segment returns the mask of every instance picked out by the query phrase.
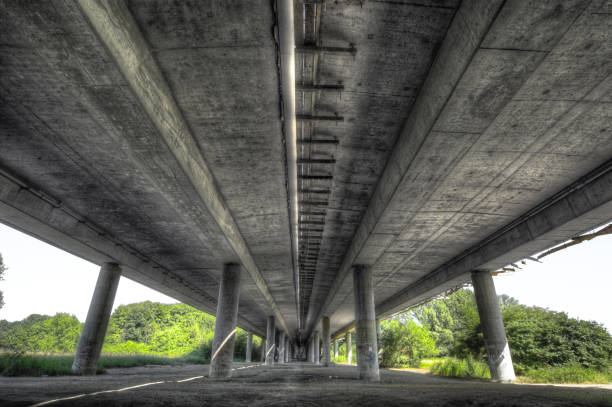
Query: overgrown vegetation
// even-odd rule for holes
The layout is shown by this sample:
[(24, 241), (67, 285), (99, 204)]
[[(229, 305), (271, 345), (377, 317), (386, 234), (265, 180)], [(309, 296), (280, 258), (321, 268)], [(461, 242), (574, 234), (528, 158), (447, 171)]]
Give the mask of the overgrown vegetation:
[[(612, 337), (600, 324), (569, 318), (566, 314), (522, 305), (510, 297), (502, 296), (500, 302), (516, 373), (525, 381), (542, 382), (612, 382)], [(382, 347), (380, 362), (382, 367), (418, 367), (423, 359), (442, 358), (433, 360), (430, 368), (433, 373), (468, 378), (488, 378), (489, 374), (479, 320), (473, 293), (469, 290), (460, 290), (446, 298), (433, 301), (412, 311), (398, 315), (382, 323)], [(147, 302), (118, 307), (111, 317), (99, 369), (150, 364), (206, 363), (210, 358), (215, 318), (184, 304), (169, 305)], [(46, 375), (69, 374), (73, 356), (67, 354), (75, 352), (82, 325), (74, 316), (60, 313), (52, 317), (34, 314), (21, 321), (14, 322), (0, 321), (0, 350), (10, 353), (0, 356), (0, 373), (4, 375)], [(246, 346), (246, 332), (239, 329), (236, 335), (235, 360), (243, 360)], [(260, 360), (261, 338), (254, 338), (253, 360)], [(346, 344), (341, 340), (337, 362), (346, 363)], [(353, 364), (356, 359), (355, 344), (353, 340)]]
[(382, 322), (382, 350), (380, 364), (383, 367), (418, 367), (422, 358), (435, 356), (437, 353), (434, 339), (429, 331), (412, 320), (408, 319), (404, 315)]
[[(127, 367), (160, 364), (206, 363), (210, 360), (215, 318), (184, 304), (164, 304), (148, 302), (119, 306), (111, 316), (108, 330), (98, 367), (100, 371), (112, 367)], [(49, 375), (70, 374), (73, 356), (67, 354), (75, 352), (83, 325), (72, 315), (59, 313), (52, 317), (34, 314), (21, 321), (12, 322), (0, 321), (0, 349), (5, 353), (0, 355), (0, 375)], [(236, 335), (235, 360), (244, 360), (246, 344), (246, 332), (238, 328)], [(261, 338), (253, 337), (252, 359), (257, 361), (260, 356)]]
[(483, 379), (490, 379), (490, 372), (487, 364), (481, 361), (477, 361), (470, 357), (466, 359), (458, 359), (450, 357), (433, 364), (430, 368), (430, 372), (435, 374), (462, 378)]
[[(71, 367), (74, 359), (74, 355), (46, 355), (26, 354), (22, 352), (0, 354), (0, 375), (5, 376), (44, 376), (71, 375)], [(103, 373), (107, 368), (132, 367), (150, 365), (164, 365), (197, 364), (208, 363), (208, 360), (192, 355), (175, 358), (146, 355), (103, 355), (100, 359), (98, 366), (97, 373)]]

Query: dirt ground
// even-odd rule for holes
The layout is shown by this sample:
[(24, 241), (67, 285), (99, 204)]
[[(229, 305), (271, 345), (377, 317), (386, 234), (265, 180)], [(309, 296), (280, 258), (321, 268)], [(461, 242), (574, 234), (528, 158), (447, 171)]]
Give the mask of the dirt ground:
[(407, 371), (382, 370), (380, 383), (365, 383), (355, 379), (356, 367), (338, 366), (327, 368), (300, 363), (266, 367), (259, 364), (236, 364), (231, 380), (213, 381), (207, 378), (208, 366), (196, 365), (174, 367), (156, 366), (137, 368), (109, 369), (108, 373), (94, 377), (82, 377), (0, 378), (0, 406), (28, 406), (36, 404), (54, 406), (196, 406), (445, 406), (612, 406), (612, 390), (604, 387), (535, 386), (468, 381), (444, 378)]

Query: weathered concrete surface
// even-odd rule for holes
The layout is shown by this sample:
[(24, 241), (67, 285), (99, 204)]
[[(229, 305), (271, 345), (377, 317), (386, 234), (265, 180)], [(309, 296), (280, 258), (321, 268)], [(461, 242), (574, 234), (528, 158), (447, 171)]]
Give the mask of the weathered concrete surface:
[(330, 316), (331, 334), (338, 336), (355, 321), (350, 269), (355, 263), (372, 266), (377, 317), (386, 316), (469, 280), (470, 270), (500, 268), (612, 219), (612, 129), (612, 23), (608, 2), (575, 0), (527, 1), (458, 0), (403, 2), (295, 2), (295, 43), (349, 48), (356, 52), (295, 54), (295, 80), (302, 85), (328, 84), (337, 90), (298, 91), (295, 113), (343, 117), (342, 121), (300, 121), (296, 126), (301, 163), (296, 172), (316, 178), (300, 178), (300, 270), (293, 270), (287, 179), (297, 168), (287, 168), (282, 101), (288, 91), (279, 80), (279, 43), (276, 10), (269, 1), (177, 3), (139, 0), (78, 3), (58, 0), (51, 2), (1, 2), (0, 12), (0, 221), (96, 263), (120, 263), (124, 275), (208, 312), (216, 311), (222, 263), (239, 262), (246, 268), (241, 286), (237, 325), (265, 337), (267, 315), (275, 315), (278, 327), (294, 340), (309, 338), (323, 316)]
[(217, 311), (216, 314), (214, 335), (211, 350), (211, 360), (209, 376), (212, 378), (227, 378), (231, 376), (234, 352), (235, 338), (239, 300), (240, 284), (242, 272), (242, 267), (237, 264), (229, 263), (224, 265), (220, 283)]
[(492, 276), (489, 271), (475, 271), (471, 273), (472, 279), (481, 328), (487, 354), (487, 361), (490, 371), (492, 380), (506, 382), (515, 380), (515, 374), (509, 347), (502, 318), (501, 311)]
[[(505, 2), (466, 1), (461, 4), (414, 104), (408, 114), (373, 195), (333, 280), (313, 304), (311, 322), (330, 314), (334, 333), (351, 323), (353, 309), (349, 271), (354, 263), (373, 265), (377, 314), (385, 316), (447, 289), (469, 281), (469, 271), (482, 266), (493, 269), (518, 260), (610, 220), (612, 216), (607, 197), (592, 205), (581, 199), (580, 206), (586, 216), (572, 225), (570, 221), (582, 215), (571, 206), (556, 206), (553, 218), (534, 221), (547, 226), (551, 235), (538, 228), (502, 241), (470, 258), (464, 258), (466, 253), (476, 252), (492, 235), (549, 199), (554, 203), (555, 194), (612, 158), (612, 132), (607, 124), (612, 116), (609, 76), (612, 72), (611, 21), (603, 2), (554, 2), (538, 5), (527, 1)], [(449, 268), (459, 259), (465, 263), (451, 272)]]
[(95, 375), (97, 369), (98, 363), (112, 310), (114, 300), (121, 274), (121, 269), (117, 264), (111, 263), (106, 263), (101, 267), (88, 312), (78, 344), (72, 368), (73, 373), (85, 375)]
[[(49, 406), (113, 406), (200, 406), (204, 405), (225, 406), (382, 406), (497, 406), (545, 407), (550, 406), (612, 406), (612, 390), (593, 387), (558, 387), (487, 383), (448, 379), (417, 373), (381, 370), (381, 383), (365, 383), (356, 379), (356, 368), (345, 366), (325, 368), (311, 364), (293, 364), (271, 367), (259, 365), (237, 364), (231, 381), (211, 381), (206, 377), (200, 377), (205, 369), (201, 365), (177, 367), (151, 367), (120, 369), (109, 369), (108, 373), (95, 378), (77, 377), (16, 378), (0, 377), (0, 403), (4, 406), (27, 406), (54, 399), (82, 395), (78, 398), (51, 404)], [(108, 390), (117, 390), (149, 383), (150, 385), (117, 392)]]
[[(2, 64), (2, 167), (28, 181), (67, 208), (80, 219), (86, 218), (98, 234), (117, 240), (131, 253), (162, 270), (162, 275), (145, 278), (161, 286), (173, 286), (193, 303), (203, 303), (201, 297), (213, 297), (212, 304), (204, 309), (215, 309), (221, 263), (238, 259), (217, 221), (203, 202), (191, 180), (152, 122), (168, 112), (148, 116), (142, 106), (142, 99), (136, 96), (75, 3), (61, 2), (40, 4), (9, 2), (2, 5)], [(295, 294), (279, 288), (294, 285), (289, 248), (284, 170), (278, 104), (278, 86), (274, 61), (275, 41), (265, 22), (273, 23), (273, 12), (268, 2), (261, 2), (256, 18), (250, 7), (221, 16), (209, 15), (205, 9), (195, 22), (211, 28), (209, 22), (221, 17), (230, 35), (224, 39), (228, 51), (235, 49), (232, 31), (244, 35), (261, 62), (249, 64), (248, 71), (228, 75), (234, 59), (223, 65), (216, 59), (198, 59), (198, 63), (211, 66), (195, 71), (212, 73), (216, 70), (234, 83), (224, 82), (231, 87), (242, 87), (256, 77), (260, 85), (257, 95), (268, 102), (255, 105), (268, 108), (265, 119), (258, 110), (247, 114), (242, 105), (235, 106), (242, 118), (239, 123), (230, 111), (208, 122), (210, 129), (196, 129), (193, 123), (186, 123), (198, 143), (211, 142), (211, 136), (235, 146), (238, 141), (251, 150), (247, 162), (252, 159), (258, 144), (267, 160), (255, 160), (241, 176), (235, 172), (226, 175), (233, 182), (223, 194), (210, 194), (208, 199), (220, 199), (231, 212), (264, 277), (273, 279), (280, 301), (286, 303), (284, 319), (295, 320)], [(271, 306), (261, 296), (260, 287), (249, 276), (243, 284), (241, 320), (251, 321), (260, 335), (265, 329), (265, 315), (271, 313)], [(237, 181), (242, 176), (243, 185), (254, 185), (253, 178), (268, 178), (268, 189), (257, 188), (258, 193), (265, 197), (266, 206), (259, 199), (229, 201), (230, 191), (239, 192)], [(205, 82), (182, 77), (183, 82), (175, 81), (166, 86), (182, 114), (188, 117), (190, 108), (181, 104), (179, 85), (188, 90)], [(57, 237), (3, 214), (3, 220), (55, 243)], [(210, 37), (190, 35), (184, 51), (207, 52), (200, 45)], [(63, 240), (60, 246), (91, 260), (90, 254)], [(246, 225), (255, 219), (246, 202), (252, 202), (258, 216), (267, 218), (262, 224)], [(99, 250), (98, 242), (84, 239), (67, 231), (68, 236)], [(159, 58), (145, 63), (161, 66), (162, 80), (169, 82)], [(224, 163), (235, 162), (220, 157), (203, 157), (209, 162)], [(217, 101), (208, 98), (210, 106), (226, 105), (219, 93)], [(218, 188), (222, 171), (211, 165)], [(118, 260), (113, 252), (103, 251), (107, 261)], [(197, 156), (202, 147), (198, 145), (184, 160)], [(221, 58), (224, 51), (221, 37), (216, 50)], [(162, 26), (173, 30), (174, 23), (164, 21)], [(158, 17), (176, 16), (171, 9)], [(197, 26), (183, 26), (186, 30), (199, 31)], [(226, 122), (241, 125), (233, 128), (223, 126)], [(245, 99), (237, 95), (230, 96), (239, 102)], [(222, 151), (211, 146), (206, 152)], [(35, 155), (27, 159), (29, 147)], [(175, 281), (163, 281), (170, 274)], [(100, 205), (90, 198), (98, 196)], [(232, 147), (233, 155), (241, 150)], [(221, 83), (212, 76), (215, 85)], [(29, 216), (41, 216), (36, 211)]]

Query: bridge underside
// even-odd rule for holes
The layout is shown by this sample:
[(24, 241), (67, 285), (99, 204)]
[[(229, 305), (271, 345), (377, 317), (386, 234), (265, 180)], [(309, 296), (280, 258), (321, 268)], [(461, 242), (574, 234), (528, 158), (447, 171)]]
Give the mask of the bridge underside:
[[(121, 264), (124, 275), (214, 315), (224, 263), (243, 265), (237, 325), (265, 337), (268, 315), (295, 341), (307, 340), (325, 315), (330, 318), (332, 336), (351, 330), (355, 314), (351, 268), (357, 264), (371, 267), (377, 318), (387, 316), (469, 281), (471, 270), (494, 271), (612, 220), (612, 10), (606, 1), (497, 1), (420, 0), (415, 2), (294, 1), (291, 22), (273, 1), (220, 1), (176, 3), (146, 0), (3, 2), (0, 11), (0, 221), (93, 262)], [(294, 28), (292, 55), (283, 54), (287, 26)], [(282, 86), (287, 75), (295, 80), (295, 90)], [(285, 114), (288, 102), (294, 103), (295, 117)]]

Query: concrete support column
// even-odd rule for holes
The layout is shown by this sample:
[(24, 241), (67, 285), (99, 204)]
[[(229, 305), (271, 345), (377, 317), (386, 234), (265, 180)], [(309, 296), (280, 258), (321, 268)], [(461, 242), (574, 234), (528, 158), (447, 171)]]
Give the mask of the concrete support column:
[(473, 284), (480, 321), (483, 333), (483, 337), (487, 353), (489, 366), (492, 380), (506, 382), (515, 380), (515, 375), (504, 326), (492, 276), (489, 271), (474, 271), (471, 276)]
[(314, 363), (314, 340), (315, 339), (311, 338), (308, 343), (307, 354), (307, 358), (310, 363)]
[(253, 339), (252, 334), (251, 332), (247, 332), (246, 351), (245, 362), (247, 363), (251, 363), (252, 359), (252, 345)]
[(284, 362), (287, 363), (289, 362), (289, 355), (290, 349), (289, 336), (287, 335), (285, 336), (284, 353)]
[(265, 338), (261, 338), (261, 345), (260, 349), (261, 353), (260, 357), (260, 361), (263, 363), (265, 362), (266, 350), (266, 340)]
[(274, 361), (274, 357), (275, 333), (275, 320), (274, 316), (269, 316), (267, 322), (267, 336), (266, 341), (265, 364), (268, 365), (273, 365)]
[(99, 274), (88, 312), (78, 345), (72, 367), (72, 372), (76, 374), (87, 375), (95, 375), (109, 320), (116, 292), (121, 274), (121, 270), (118, 264), (112, 263), (105, 263), (101, 268)]
[(318, 364), (320, 363), (320, 336), (318, 331), (315, 331), (313, 337), (313, 355), (314, 355), (313, 359), (313, 363)]
[(347, 359), (347, 363), (350, 364), (352, 363), (352, 349), (351, 334), (352, 333), (348, 332), (345, 335), (345, 343)]
[(210, 379), (219, 378), (227, 378), (231, 376), (232, 365), (234, 353), (235, 336), (238, 313), (240, 280), (241, 274), (241, 267), (239, 264), (229, 263), (224, 265), (221, 277), (215, 324), (215, 330), (212, 345), (212, 352), (209, 375)]
[(278, 342), (278, 363), (283, 364), (285, 363), (285, 359), (284, 355), (285, 349), (285, 335), (284, 331), (279, 333)]
[(323, 317), (322, 322), (322, 342), (323, 346), (322, 353), (322, 358), (321, 363), (326, 367), (331, 365), (331, 361), (330, 357), (331, 355), (330, 330), (330, 322), (329, 317)]
[(379, 381), (379, 372), (377, 348), (376, 323), (373, 285), (371, 269), (368, 266), (358, 265), (353, 267), (353, 275), (355, 303), (355, 323), (356, 345), (357, 361), (360, 380)]
[(380, 355), (382, 350), (382, 334), (380, 318), (379, 320), (377, 317), (376, 322), (376, 326), (377, 346), (377, 354)]
[(338, 357), (338, 339), (336, 339), (333, 346), (334, 350), (333, 356), (334, 362)]

